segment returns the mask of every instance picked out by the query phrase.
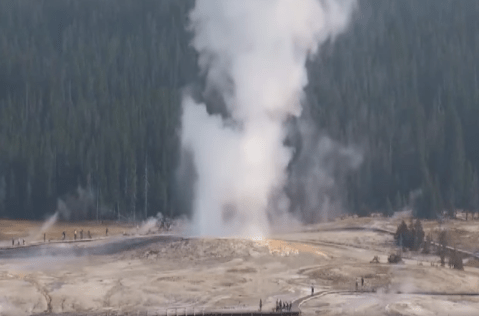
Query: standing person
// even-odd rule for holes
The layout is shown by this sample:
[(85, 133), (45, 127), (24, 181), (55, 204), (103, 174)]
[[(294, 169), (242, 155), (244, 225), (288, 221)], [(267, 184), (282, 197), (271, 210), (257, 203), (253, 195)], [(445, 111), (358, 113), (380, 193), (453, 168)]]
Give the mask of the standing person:
[(77, 238), (77, 232), (75, 229), (74, 234), (74, 240), (78, 239)]
[(46, 242), (46, 233), (44, 233), (44, 242)]
[(364, 279), (365, 278), (361, 277), (361, 285), (363, 288), (364, 284)]
[(23, 240), (23, 245), (25, 245), (25, 240), (23, 238), (22, 242)]
[(65, 240), (66, 236), (65, 231), (63, 231), (62, 236), (62, 240)]
[(358, 290), (358, 282), (356, 279), (355, 288), (357, 292)]
[(261, 313), (262, 309), (262, 299), (260, 299), (259, 306), (259, 310)]
[(12, 238), (12, 248), (14, 245), (14, 238)]
[(311, 296), (315, 295), (314, 294), (314, 287), (312, 284), (311, 289)]
[(106, 236), (108, 236), (108, 228), (106, 228)]

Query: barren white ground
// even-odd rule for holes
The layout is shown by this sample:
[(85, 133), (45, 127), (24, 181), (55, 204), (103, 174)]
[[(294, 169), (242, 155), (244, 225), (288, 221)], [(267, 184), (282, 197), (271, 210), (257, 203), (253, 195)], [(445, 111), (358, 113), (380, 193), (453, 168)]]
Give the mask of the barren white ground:
[[(349, 225), (390, 228), (391, 224), (385, 219), (373, 219), (366, 224), (355, 221), (343, 221), (304, 228), (296, 232), (278, 233), (263, 241), (231, 239), (188, 239), (165, 243), (154, 243), (112, 255), (73, 257), (30, 256), (26, 258), (0, 259), (0, 315), (27, 315), (49, 311), (54, 313), (67, 312), (95, 312), (111, 310), (128, 312), (142, 310), (166, 312), (167, 308), (185, 308), (198, 311), (207, 310), (258, 309), (259, 299), (263, 300), (263, 310), (272, 310), (277, 299), (289, 301), (309, 295), (313, 283), (317, 292), (324, 293), (305, 302), (300, 306), (304, 315), (479, 315), (479, 297), (452, 295), (461, 292), (479, 292), (479, 268), (467, 267), (463, 271), (431, 266), (430, 261), (438, 261), (436, 256), (408, 254), (409, 259), (402, 265), (386, 264), (387, 255), (394, 250), (392, 236), (371, 231), (341, 230)], [(355, 292), (355, 284), (363, 276), (365, 280), (364, 290), (376, 289), (377, 293)], [(418, 292), (450, 293), (442, 296), (411, 294)], [(92, 247), (96, 245), (68, 244), (61, 247)], [(380, 256), (380, 264), (369, 264), (374, 255)], [(96, 243), (107, 243), (112, 241), (107, 239)]]

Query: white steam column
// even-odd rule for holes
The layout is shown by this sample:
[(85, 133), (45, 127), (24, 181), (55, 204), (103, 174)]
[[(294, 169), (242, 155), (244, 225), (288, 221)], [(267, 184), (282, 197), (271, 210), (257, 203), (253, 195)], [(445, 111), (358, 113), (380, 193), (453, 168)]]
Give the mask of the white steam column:
[[(316, 53), (321, 43), (345, 29), (350, 18), (355, 2), (351, 0), (197, 0), (190, 17), (195, 36), (192, 44), (200, 54), (199, 65), (207, 74), (207, 84), (221, 92), (234, 124), (225, 121), (219, 116), (209, 116), (204, 104), (197, 104), (187, 96), (183, 102), (182, 133), (182, 146), (192, 152), (198, 180), (195, 184), (194, 214), (195, 234), (215, 236), (237, 236), (258, 238), (268, 234), (267, 212), (272, 195), (279, 196), (286, 200), (283, 191), (286, 179), (286, 168), (292, 156), (291, 149), (283, 145), (286, 131), (284, 125), (288, 117), (300, 115), (303, 89), (307, 83), (306, 61), (309, 56)], [(282, 203), (285, 209), (274, 210), (280, 215), (285, 213), (288, 203)]]

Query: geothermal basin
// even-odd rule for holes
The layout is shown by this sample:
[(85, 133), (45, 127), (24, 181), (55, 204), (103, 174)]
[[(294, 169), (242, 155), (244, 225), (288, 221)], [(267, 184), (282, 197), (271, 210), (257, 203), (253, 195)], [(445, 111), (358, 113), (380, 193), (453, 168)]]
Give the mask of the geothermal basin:
[[(11, 247), (8, 243), (14, 234), (28, 236), (9, 222), (9, 226), (2, 223), (2, 248), (0, 252), (0, 315), (108, 315), (162, 315), (215, 313), (230, 314), (258, 312), (261, 298), (263, 314), (270, 313), (275, 309), (276, 301), (294, 302), (294, 311), (307, 315), (475, 315), (479, 309), (479, 269), (468, 265), (461, 271), (431, 265), (439, 260), (437, 256), (418, 253), (407, 253), (403, 264), (393, 265), (387, 263), (387, 256), (395, 250), (392, 235), (381, 231), (393, 230), (396, 224), (393, 219), (366, 218), (338, 220), (334, 222), (304, 227), (288, 232), (279, 231), (262, 240), (223, 238), (188, 238), (179, 231), (140, 233), (134, 228), (116, 227), (111, 223), (109, 236), (99, 236), (105, 227), (99, 227), (91, 240), (61, 242), (56, 239), (43, 243), (43, 236), (38, 240), (28, 240), (25, 245)], [(57, 237), (59, 231), (67, 229), (57, 223), (50, 234)], [(355, 285), (362, 277), (365, 283), (356, 290)], [(378, 256), (381, 263), (369, 263), (374, 256)], [(316, 295), (311, 296), (312, 285)]]

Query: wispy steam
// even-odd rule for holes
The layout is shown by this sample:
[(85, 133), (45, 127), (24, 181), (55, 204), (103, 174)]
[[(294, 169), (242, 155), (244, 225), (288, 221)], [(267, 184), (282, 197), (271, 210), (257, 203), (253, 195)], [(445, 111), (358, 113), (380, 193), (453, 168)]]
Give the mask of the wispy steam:
[(319, 133), (315, 125), (307, 119), (303, 118), (298, 123), (299, 135), (302, 139), (299, 153), (291, 169), (290, 178), (288, 185), (288, 192), (294, 202), (291, 209), (304, 222), (314, 222), (326, 220), (333, 218), (344, 212), (345, 182), (348, 172), (359, 167), (363, 160), (361, 153), (355, 148), (342, 146), (326, 136)]
[(184, 147), (191, 150), (198, 177), (195, 184), (194, 217), (197, 233), (204, 235), (262, 235), (268, 232), (268, 211), (273, 195), (283, 210), (287, 210), (288, 201), (283, 191), (287, 178), (286, 170), (293, 154), (292, 149), (283, 145), (286, 134), (285, 122), (290, 118), (301, 116), (303, 89), (307, 84), (307, 74), (305, 66), (308, 57), (316, 53), (321, 43), (346, 29), (355, 2), (351, 0), (216, 0), (196, 0), (196, 6), (190, 16), (192, 29), (195, 34), (193, 45), (199, 53), (199, 65), (206, 76), (208, 89), (218, 90), (227, 107), (229, 118), (207, 113), (205, 104), (198, 104), (190, 97), (184, 98), (182, 124), (182, 142)]
[(48, 218), (39, 230), (27, 237), (27, 240), (32, 240), (34, 241), (40, 238), (43, 234), (43, 233), (48, 231), (57, 221), (59, 216), (59, 212), (56, 212), (56, 213)]
[(92, 214), (95, 208), (95, 197), (92, 191), (88, 189), (84, 189), (81, 187), (79, 185), (75, 192), (67, 194), (63, 197), (57, 200), (57, 212), (62, 220), (83, 220), (88, 218), (89, 214)]
[(147, 234), (151, 232), (157, 232), (160, 225), (163, 220), (163, 216), (161, 213), (157, 213), (156, 217), (151, 217), (146, 220), (142, 224), (138, 229), (137, 233), (141, 235)]
[(56, 213), (47, 219), (47, 220), (42, 226), (40, 230), (40, 232), (42, 232), (46, 231), (52, 226), (55, 224), (58, 218), (58, 212)]

